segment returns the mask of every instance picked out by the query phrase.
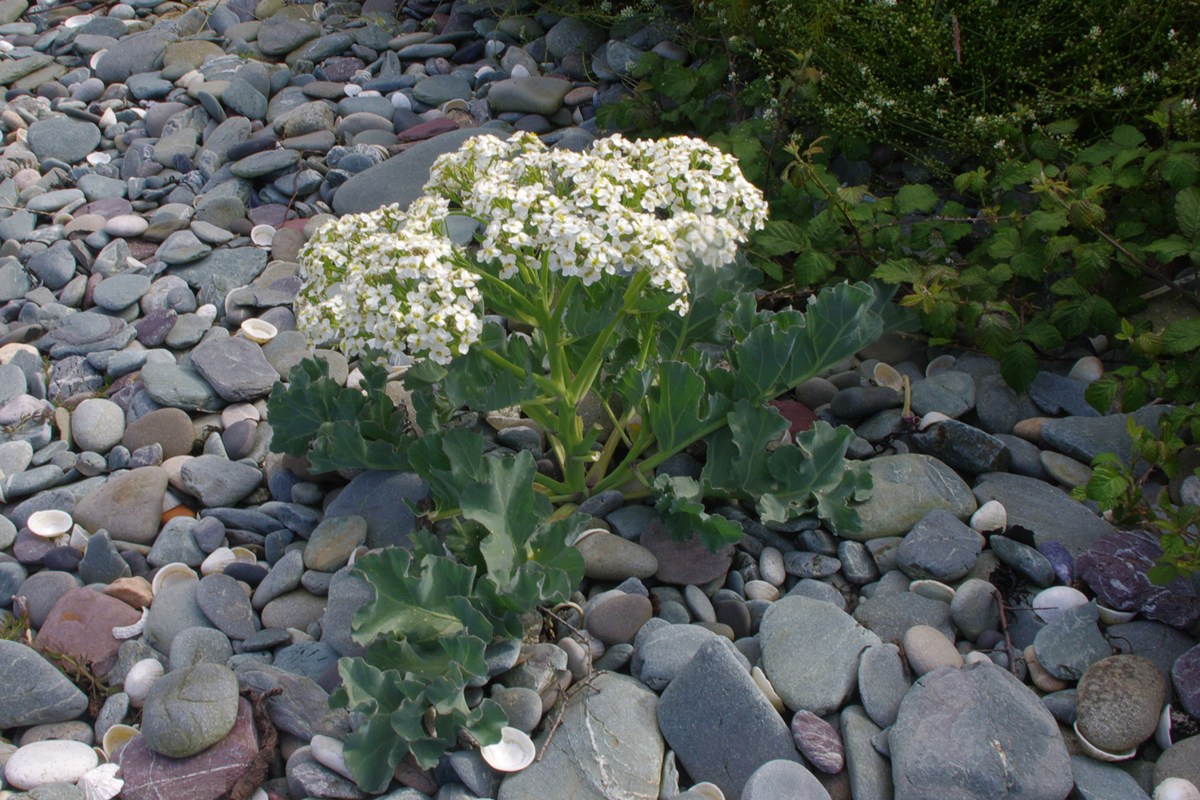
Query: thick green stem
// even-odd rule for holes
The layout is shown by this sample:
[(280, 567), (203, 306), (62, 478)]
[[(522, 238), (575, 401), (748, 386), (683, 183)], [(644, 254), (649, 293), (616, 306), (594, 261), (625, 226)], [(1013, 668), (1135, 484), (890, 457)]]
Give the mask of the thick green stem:
[(561, 395), (563, 387), (542, 376), (535, 373), (531, 374), (524, 369), (508, 360), (492, 349), (480, 347), (478, 351), (491, 363), (501, 369), (521, 379), (529, 378), (533, 380), (538, 389), (544, 393), (553, 396)]
[(634, 274), (624, 295), (620, 311), (614, 315), (612, 320), (598, 335), (574, 379), (568, 387), (568, 396), (574, 398), (576, 402), (587, 394), (599, 373), (610, 340), (620, 323), (650, 280), (650, 274), (643, 270)]

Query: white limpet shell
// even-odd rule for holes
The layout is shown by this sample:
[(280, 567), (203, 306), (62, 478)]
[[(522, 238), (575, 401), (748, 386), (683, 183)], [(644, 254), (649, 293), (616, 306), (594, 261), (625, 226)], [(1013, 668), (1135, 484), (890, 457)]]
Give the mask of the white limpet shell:
[(76, 786), (82, 790), (85, 800), (111, 800), (119, 795), (125, 782), (116, 776), (119, 769), (119, 764), (109, 763), (99, 766), (89, 771), (78, 779)]
[(136, 662), (129, 670), (125, 677), (123, 684), (123, 689), (130, 699), (130, 704), (135, 707), (140, 707), (154, 684), (163, 677), (164, 671), (163, 665), (156, 659), (148, 658)]
[(90, 165), (95, 166), (110, 163), (112, 159), (108, 153), (104, 152), (94, 152), (87, 155), (86, 160)]
[(1065, 586), (1053, 586), (1039, 592), (1033, 599), (1032, 607), (1036, 615), (1044, 621), (1048, 623), (1058, 618), (1068, 610), (1088, 604), (1089, 600), (1086, 595), (1073, 587)]
[(140, 619), (131, 625), (114, 627), (111, 632), (113, 637), (118, 640), (124, 640), (131, 639), (141, 634), (144, 628), (148, 615), (148, 609), (143, 607), (141, 611), (141, 615)]
[(956, 364), (957, 358), (952, 355), (946, 354), (937, 357), (930, 361), (926, 368), (925, 375), (929, 377), (938, 373), (953, 370)]
[(254, 552), (247, 548), (242, 546), (234, 546), (231, 550), (235, 557), (235, 560), (240, 563), (247, 563), (252, 564), (257, 563), (257, 557)]
[(1133, 758), (1137, 752), (1137, 746), (1131, 749), (1120, 753), (1111, 753), (1100, 749), (1091, 744), (1079, 731), (1078, 726), (1078, 721), (1073, 726), (1076, 737), (1085, 753), (1091, 757), (1101, 761), (1117, 762), (1127, 760)]
[(91, 69), (95, 70), (100, 61), (107, 52), (107, 49), (102, 49), (93, 54), (89, 62), (89, 65)]
[(760, 667), (754, 666), (751, 672), (751, 676), (754, 682), (777, 711), (783, 714), (785, 705), (782, 699), (774, 689), (770, 681)]
[(69, 29), (81, 27), (92, 21), (95, 17), (91, 14), (80, 14), (68, 18), (63, 22), (63, 26)]
[(1007, 529), (1007, 510), (999, 500), (989, 500), (977, 509), (970, 518), (970, 527), (978, 532), (1001, 531)]
[(115, 111), (111, 107), (106, 109), (101, 116), (100, 124), (103, 128), (117, 123), (117, 119)]
[(238, 561), (231, 548), (227, 547), (218, 547), (211, 552), (203, 561), (200, 566), (200, 571), (201, 575), (206, 576), (223, 572), (227, 566)]
[(249, 340), (259, 344), (264, 344), (274, 339), (278, 333), (278, 329), (273, 325), (260, 319), (255, 318), (251, 318), (241, 322), (240, 329), (243, 335)]
[(152, 582), (153, 595), (159, 594), (164, 587), (176, 583), (199, 580), (199, 576), (188, 566), (181, 562), (173, 562), (163, 566), (156, 572)]
[(64, 511), (55, 509), (49, 509), (35, 512), (27, 519), (26, 526), (31, 533), (42, 538), (53, 539), (69, 534), (73, 530), (74, 523), (70, 514)]
[(4, 40), (0, 40), (0, 53), (6, 53), (11, 51), (16, 47), (12, 43)]
[(344, 747), (343, 742), (335, 738), (320, 734), (315, 734), (310, 742), (312, 756), (322, 765), (348, 779), (354, 780), (344, 759)]
[(480, 752), (482, 758), (492, 768), (502, 772), (516, 772), (524, 769), (532, 763), (536, 755), (536, 749), (531, 738), (521, 730), (508, 726), (501, 728), (501, 739), (498, 743), (481, 747)]
[(256, 246), (269, 248), (276, 234), (276, 228), (267, 224), (260, 224), (252, 227), (250, 234), (250, 239)]
[(140, 734), (138, 729), (127, 724), (119, 723), (111, 726), (106, 730), (102, 740), (102, 749), (106, 759), (111, 760), (116, 751), (124, 744)]
[(1123, 611), (1106, 607), (1097, 603), (1097, 607), (1100, 621), (1106, 625), (1113, 625), (1122, 624), (1131, 621), (1137, 614), (1137, 610), (1129, 611)]
[(1200, 790), (1191, 782), (1185, 779), (1176, 777), (1171, 777), (1165, 779), (1155, 787), (1152, 800), (1200, 800)]
[(930, 411), (920, 418), (918, 425), (918, 429), (922, 431), (936, 423), (950, 420), (952, 418), (942, 412), (934, 411)]
[(900, 372), (890, 365), (882, 362), (876, 364), (873, 370), (873, 379), (877, 385), (891, 388), (897, 391), (903, 391), (903, 377)]

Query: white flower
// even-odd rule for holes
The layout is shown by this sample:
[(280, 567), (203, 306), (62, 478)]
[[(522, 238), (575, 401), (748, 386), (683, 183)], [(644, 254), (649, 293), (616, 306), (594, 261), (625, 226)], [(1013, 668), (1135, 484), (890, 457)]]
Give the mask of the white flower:
[(1118, 84), (1112, 88), (1111, 92), (1114, 97), (1119, 98), (1124, 97), (1127, 93), (1127, 88), (1122, 84)]

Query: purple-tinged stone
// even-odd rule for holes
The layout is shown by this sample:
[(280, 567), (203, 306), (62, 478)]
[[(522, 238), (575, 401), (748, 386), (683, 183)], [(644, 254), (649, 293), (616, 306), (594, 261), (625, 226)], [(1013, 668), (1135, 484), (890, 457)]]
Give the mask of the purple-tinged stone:
[(1200, 644), (1190, 649), (1176, 659), (1171, 671), (1172, 682), (1179, 701), (1187, 713), (1193, 716), (1200, 716)]
[(190, 800), (215, 800), (229, 796), (229, 792), (246, 771), (258, 751), (252, 707), (246, 699), (239, 699), (237, 717), (231, 732), (218, 743), (193, 756), (180, 759), (163, 756), (150, 750), (142, 736), (135, 737), (117, 751), (115, 760), (119, 763), (121, 776), (125, 782), (121, 796), (127, 800), (160, 800), (164, 797), (186, 798)]
[(1037, 549), (1050, 563), (1061, 584), (1069, 586), (1073, 582), (1075, 569), (1074, 562), (1068, 550), (1060, 543), (1056, 541), (1045, 541), (1038, 545)]
[(801, 709), (793, 716), (790, 727), (792, 736), (797, 748), (813, 765), (826, 774), (836, 774), (843, 769), (845, 761), (845, 751), (839, 735), (833, 727), (811, 711)]
[(1189, 581), (1177, 579), (1163, 586), (1151, 584), (1146, 574), (1163, 554), (1157, 536), (1146, 531), (1132, 530), (1102, 537), (1086, 549), (1076, 561), (1076, 573), (1095, 593), (1100, 603), (1113, 610), (1138, 611), (1146, 618), (1160, 621), (1181, 629), (1188, 628), (1200, 620), (1200, 600)]
[(133, 625), (140, 616), (138, 611), (120, 600), (84, 587), (80, 587), (69, 591), (57, 601), (39, 631), (36, 640), (37, 647), (44, 652), (53, 652), (76, 658), (81, 663), (86, 663), (97, 677), (104, 678), (115, 664), (120, 643), (112, 634), (113, 628)]
[(149, 312), (134, 323), (138, 341), (148, 347), (156, 347), (162, 345), (175, 324), (177, 313), (170, 309), (156, 309)]
[(644, 529), (639, 543), (655, 556), (659, 564), (656, 576), (661, 582), (682, 585), (701, 585), (726, 574), (732, 562), (734, 546), (728, 545), (712, 553), (696, 536), (683, 542), (673, 539), (663, 524), (656, 520)]

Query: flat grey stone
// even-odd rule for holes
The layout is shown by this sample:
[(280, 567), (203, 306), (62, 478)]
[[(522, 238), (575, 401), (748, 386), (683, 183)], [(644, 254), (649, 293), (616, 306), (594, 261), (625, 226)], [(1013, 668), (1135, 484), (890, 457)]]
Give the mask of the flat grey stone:
[(984, 538), (945, 509), (934, 509), (921, 519), (904, 538), (897, 552), (898, 565), (910, 578), (919, 579), (923, 578), (952, 583), (965, 576), (970, 571), (983, 548)]
[(232, 506), (252, 492), (264, 479), (260, 469), (247, 463), (231, 461), (221, 456), (205, 454), (193, 458), (185, 462), (180, 469), (180, 479), (183, 489), (209, 507)]
[(291, 673), (268, 664), (240, 663), (236, 671), (239, 685), (261, 693), (276, 687), (282, 688), (283, 692), (271, 697), (267, 702), (268, 714), (272, 722), (282, 731), (308, 742), (316, 733), (343, 740), (350, 732), (349, 713), (343, 709), (334, 709), (329, 706), (329, 696), (319, 685), (309, 678)]
[(1082, 755), (1075, 755), (1070, 757), (1070, 764), (1075, 786), (1072, 797), (1081, 800), (1150, 800), (1149, 796), (1132, 776), (1116, 765), (1106, 764)]
[(0, 639), (0, 683), (4, 688), (4, 702), (0, 704), (0, 728), (6, 729), (69, 721), (85, 713), (88, 707), (88, 697), (37, 652), (21, 643)]
[(658, 704), (658, 722), (664, 738), (694, 781), (709, 781), (720, 787), (727, 797), (738, 798), (751, 775), (762, 765), (779, 759), (800, 763), (789, 729), (745, 669), (720, 642), (713, 641), (704, 645), (687, 666), (663, 692)]
[(945, 508), (960, 519), (967, 519), (975, 510), (977, 505), (969, 487), (948, 466), (927, 455), (905, 454), (873, 458), (866, 463), (873, 481), (872, 496), (866, 501), (854, 506), (861, 524), (861, 530), (838, 529), (832, 532), (844, 538), (860, 541), (904, 534), (933, 508)]
[(40, 160), (56, 159), (72, 164), (79, 162), (96, 149), (101, 140), (101, 133), (98, 127), (92, 123), (76, 120), (63, 116), (54, 116), (36, 121), (28, 127), (27, 145)]
[(837, 710), (856, 686), (860, 653), (869, 646), (880, 644), (879, 637), (863, 627), (851, 616), (829, 603), (798, 596), (788, 596), (773, 604), (764, 615), (759, 630), (762, 653), (761, 666), (777, 692), (790, 709), (806, 709), (821, 716)]
[(1074, 681), (1082, 677), (1089, 666), (1112, 655), (1112, 648), (1099, 630), (1098, 624), (1099, 614), (1094, 602), (1065, 610), (1038, 632), (1034, 640), (1034, 651), (1038, 661), (1049, 674), (1061, 680)]
[(194, 370), (174, 363), (150, 362), (143, 367), (141, 375), (147, 394), (160, 406), (188, 411), (216, 412), (224, 408), (225, 402), (205, 380)]
[(1018, 525), (1032, 531), (1037, 544), (1047, 541), (1059, 541), (1074, 558), (1097, 539), (1116, 532), (1115, 528), (1061, 490), (1045, 482), (1033, 478), (1006, 473), (989, 473), (979, 477), (974, 486), (974, 493), (980, 505), (992, 499), (1000, 501), (1007, 511), (1009, 526)]
[(397, 472), (367, 471), (355, 477), (326, 508), (326, 517), (333, 517), (351, 514), (367, 519), (367, 547), (372, 548), (394, 545), (407, 545), (416, 520), (408, 504), (418, 504), (429, 497), (429, 485), (413, 473)]
[[(989, 663), (968, 665), (962, 669), (942, 668), (922, 677), (906, 696), (897, 720), (888, 733), (896, 800), (943, 800), (949, 796), (966, 800), (990, 800), (997, 797), (1019, 797), (1028, 800), (1062, 800), (1071, 792), (1072, 782), (1067, 749), (1054, 719), (1031, 690), (1007, 672)], [(1014, 787), (1020, 787), (1020, 794), (1013, 794)]]
[(264, 356), (262, 348), (255, 343), (240, 337), (210, 338), (196, 346), (191, 353), (191, 365), (223, 399), (229, 402), (241, 402), (253, 400), (268, 394), (274, 384), (280, 377)]
[(761, 765), (749, 778), (743, 788), (741, 796), (742, 800), (829, 800), (830, 796), (817, 778), (802, 765), (792, 761), (778, 760)]
[(256, 247), (220, 248), (201, 259), (183, 266), (172, 267), (171, 273), (184, 278), (190, 286), (198, 292), (200, 304), (211, 303), (223, 309), (226, 295), (232, 290), (250, 284), (265, 268), (269, 256), (266, 251)]
[(110, 477), (99, 486), (80, 498), (73, 509), (75, 521), (89, 531), (107, 530), (114, 540), (140, 544), (150, 544), (157, 534), (161, 523), (162, 505), (168, 478), (166, 471), (156, 466), (146, 466)]

